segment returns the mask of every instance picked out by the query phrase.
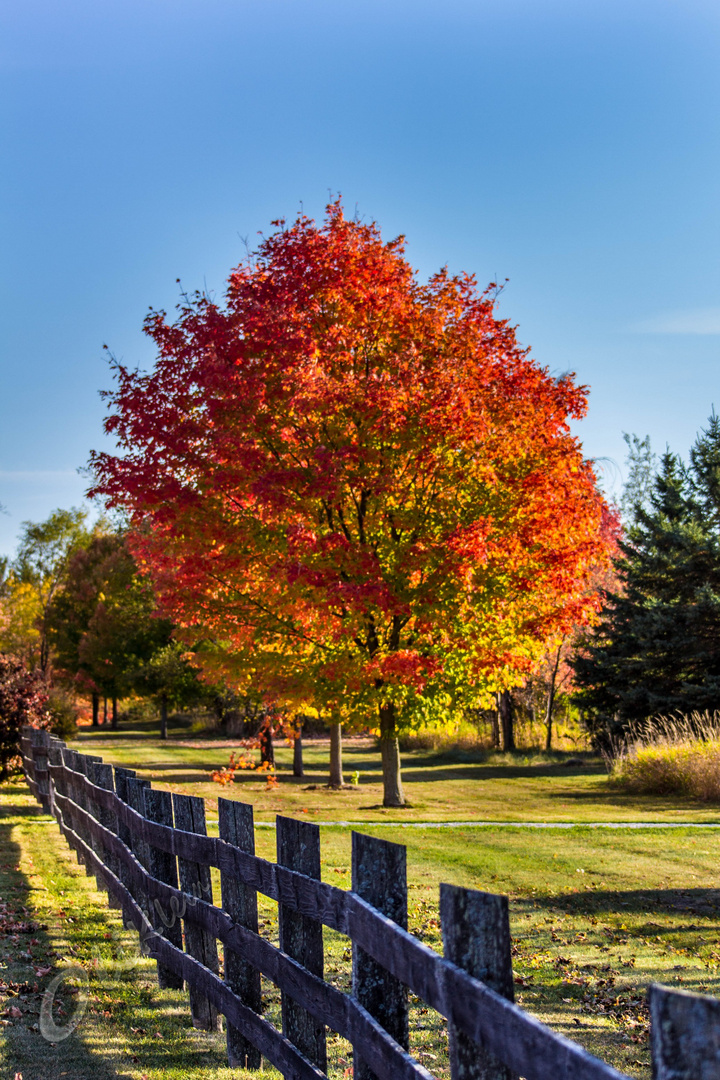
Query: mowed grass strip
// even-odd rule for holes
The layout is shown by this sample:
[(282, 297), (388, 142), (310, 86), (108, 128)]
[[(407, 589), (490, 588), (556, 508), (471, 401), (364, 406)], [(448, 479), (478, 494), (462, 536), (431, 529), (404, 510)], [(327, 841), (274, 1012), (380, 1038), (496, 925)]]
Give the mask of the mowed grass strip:
[[(650, 981), (711, 994), (719, 993), (720, 919), (717, 873), (720, 834), (712, 830), (643, 830), (403, 829), (377, 829), (377, 835), (407, 844), (411, 930), (438, 951), (442, 950), (438, 913), (438, 890), (441, 880), (510, 895), (517, 1000), (524, 1008), (632, 1076), (650, 1077), (646, 993)], [(118, 917), (76, 862), (53, 822), (38, 809), (23, 784), (4, 786), (0, 891), (17, 918), (34, 924), (30, 932), (4, 934), (3, 1043), (0, 1060), (8, 1076), (20, 1070), (25, 1080), (86, 1077), (219, 1078), (242, 1075), (225, 1068), (224, 1037), (192, 1030), (186, 994), (158, 990), (153, 962), (137, 957), (136, 935), (123, 931)], [(57, 1047), (49, 1046), (34, 1029), (43, 985), (67, 962), (81, 963), (90, 977), (90, 1008), (76, 1033)], [(416, 999), (411, 999), (411, 1049), (437, 1076), (448, 1075), (445, 1021)], [(350, 830), (336, 827), (322, 828), (322, 879), (343, 888), (350, 887)], [(344, 990), (350, 988), (350, 941), (326, 929), (326, 977)], [(352, 1065), (351, 1047), (334, 1036), (330, 1040), (331, 1075), (339, 1080)], [(277, 943), (277, 905), (263, 898), (260, 903), (261, 933)], [(274, 829), (257, 831), (258, 855), (275, 858)], [(266, 981), (266, 1016), (279, 1025), (279, 993)], [(14, 1007), (22, 1012), (19, 1018), (7, 1014)]]
[(719, 808), (691, 797), (672, 797), (624, 792), (609, 783), (603, 761), (589, 754), (519, 752), (513, 755), (455, 752), (409, 751), (403, 754), (403, 777), (409, 807), (397, 810), (383, 809), (380, 754), (371, 738), (347, 738), (344, 743), (345, 780), (357, 772), (359, 783), (335, 792), (327, 788), (329, 743), (325, 738), (304, 740), (305, 777), (292, 776), (292, 749), (279, 739), (276, 744), (278, 786), (269, 790), (266, 778), (252, 771), (239, 772), (234, 782), (225, 787), (211, 781), (211, 772), (227, 764), (231, 750), (239, 747), (239, 740), (188, 737), (187, 730), (177, 725), (166, 742), (158, 740), (155, 725), (139, 724), (130, 730), (84, 729), (72, 746), (82, 752), (99, 754), (108, 762), (133, 768), (156, 786), (205, 797), (211, 819), (218, 795), (254, 804), (256, 821), (273, 821), (276, 814), (303, 815), (311, 820), (360, 822), (471, 821), (550, 822), (631, 822), (712, 823), (720, 821)]

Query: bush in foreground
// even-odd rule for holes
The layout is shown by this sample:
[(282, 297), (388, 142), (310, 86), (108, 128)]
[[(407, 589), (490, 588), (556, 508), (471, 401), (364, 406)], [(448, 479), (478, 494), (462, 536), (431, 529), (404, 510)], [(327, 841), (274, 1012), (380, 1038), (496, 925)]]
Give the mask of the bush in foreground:
[(612, 764), (611, 777), (620, 786), (637, 793), (690, 796), (705, 801), (720, 801), (720, 713), (716, 712), (711, 715), (694, 713), (689, 716), (663, 717), (648, 722), (637, 728), (620, 749)]

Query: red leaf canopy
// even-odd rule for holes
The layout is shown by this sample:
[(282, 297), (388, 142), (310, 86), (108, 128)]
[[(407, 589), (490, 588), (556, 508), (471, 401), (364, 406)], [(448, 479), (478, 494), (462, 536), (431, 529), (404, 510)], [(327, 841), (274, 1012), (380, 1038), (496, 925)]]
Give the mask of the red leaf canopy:
[(486, 688), (504, 685), (526, 670), (552, 639), (588, 617), (596, 601), (588, 586), (592, 569), (608, 557), (609, 516), (593, 471), (567, 425), (586, 411), (586, 392), (568, 375), (555, 379), (518, 345), (513, 327), (495, 317), (491, 292), (478, 293), (473, 278), (440, 273), (421, 285), (404, 256), (402, 237), (385, 244), (376, 225), (347, 220), (334, 202), (321, 226), (301, 215), (290, 228), (281, 222), (255, 255), (231, 273), (223, 306), (200, 294), (187, 301), (172, 325), (163, 313), (150, 313), (145, 328), (159, 349), (154, 371), (144, 375), (117, 364), (106, 429), (118, 438), (119, 454), (94, 454), (95, 494), (130, 513), (135, 554), (151, 573), (163, 610), (181, 625), (222, 645), (223, 666), (279, 695), (299, 684), (365, 701), (405, 697), (459, 677)]

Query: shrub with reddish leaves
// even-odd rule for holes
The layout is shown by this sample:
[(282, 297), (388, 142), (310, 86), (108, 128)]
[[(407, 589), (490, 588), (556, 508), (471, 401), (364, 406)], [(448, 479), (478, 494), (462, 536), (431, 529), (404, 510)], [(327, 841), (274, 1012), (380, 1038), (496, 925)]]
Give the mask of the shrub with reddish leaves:
[(29, 671), (20, 659), (6, 654), (0, 654), (0, 781), (5, 779), (19, 768), (20, 736), (22, 727), (27, 724), (42, 728), (49, 727), (50, 718), (46, 710), (47, 692), (45, 681), (40, 673)]

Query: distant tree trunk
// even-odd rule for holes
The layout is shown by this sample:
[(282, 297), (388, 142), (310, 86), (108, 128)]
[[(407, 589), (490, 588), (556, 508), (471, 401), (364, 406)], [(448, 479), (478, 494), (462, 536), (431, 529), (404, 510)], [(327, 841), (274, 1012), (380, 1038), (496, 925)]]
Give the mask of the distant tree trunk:
[(92, 727), (99, 727), (99, 696), (97, 692), (93, 692), (92, 697)]
[(301, 715), (295, 717), (296, 731), (293, 746), (293, 775), (296, 777), (304, 777), (302, 737), (302, 731), (303, 719)]
[(342, 758), (342, 726), (340, 722), (330, 724), (330, 754), (329, 777), (329, 787), (336, 789), (341, 789), (344, 785)]
[(490, 716), (493, 749), (500, 749), (500, 735), (499, 712), (499, 694), (498, 696), (498, 708), (491, 711)]
[(402, 784), (400, 752), (396, 729), (396, 710), (393, 701), (379, 706), (381, 756), (382, 762), (384, 795), (383, 802), (384, 807), (404, 807), (406, 803)]
[(499, 706), (500, 722), (502, 733), (503, 744), (502, 749), (505, 751), (511, 751), (515, 749), (514, 733), (514, 723), (512, 698), (510, 692), (506, 690), (501, 693), (499, 700)]
[(107, 696), (103, 696), (103, 725), (107, 725), (108, 721), (108, 701)]
[(47, 679), (50, 658), (47, 625), (47, 609), (46, 609), (40, 630), (40, 646), (39, 665), (43, 674)]
[(168, 737), (168, 727), (167, 720), (168, 716), (167, 707), (167, 699), (165, 695), (162, 695), (160, 699), (160, 736), (162, 740), (166, 740)]
[(561, 659), (562, 642), (557, 651), (553, 668), (551, 674), (547, 702), (545, 721), (546, 735), (545, 749), (548, 751), (552, 749), (552, 729), (556, 682)]
[(112, 729), (117, 731), (118, 725), (118, 708), (117, 697), (113, 694), (112, 701)]
[(259, 740), (261, 755), (261, 763), (275, 767), (274, 749), (272, 735), (273, 737), (273, 729), (269, 720), (264, 722), (259, 733)]

